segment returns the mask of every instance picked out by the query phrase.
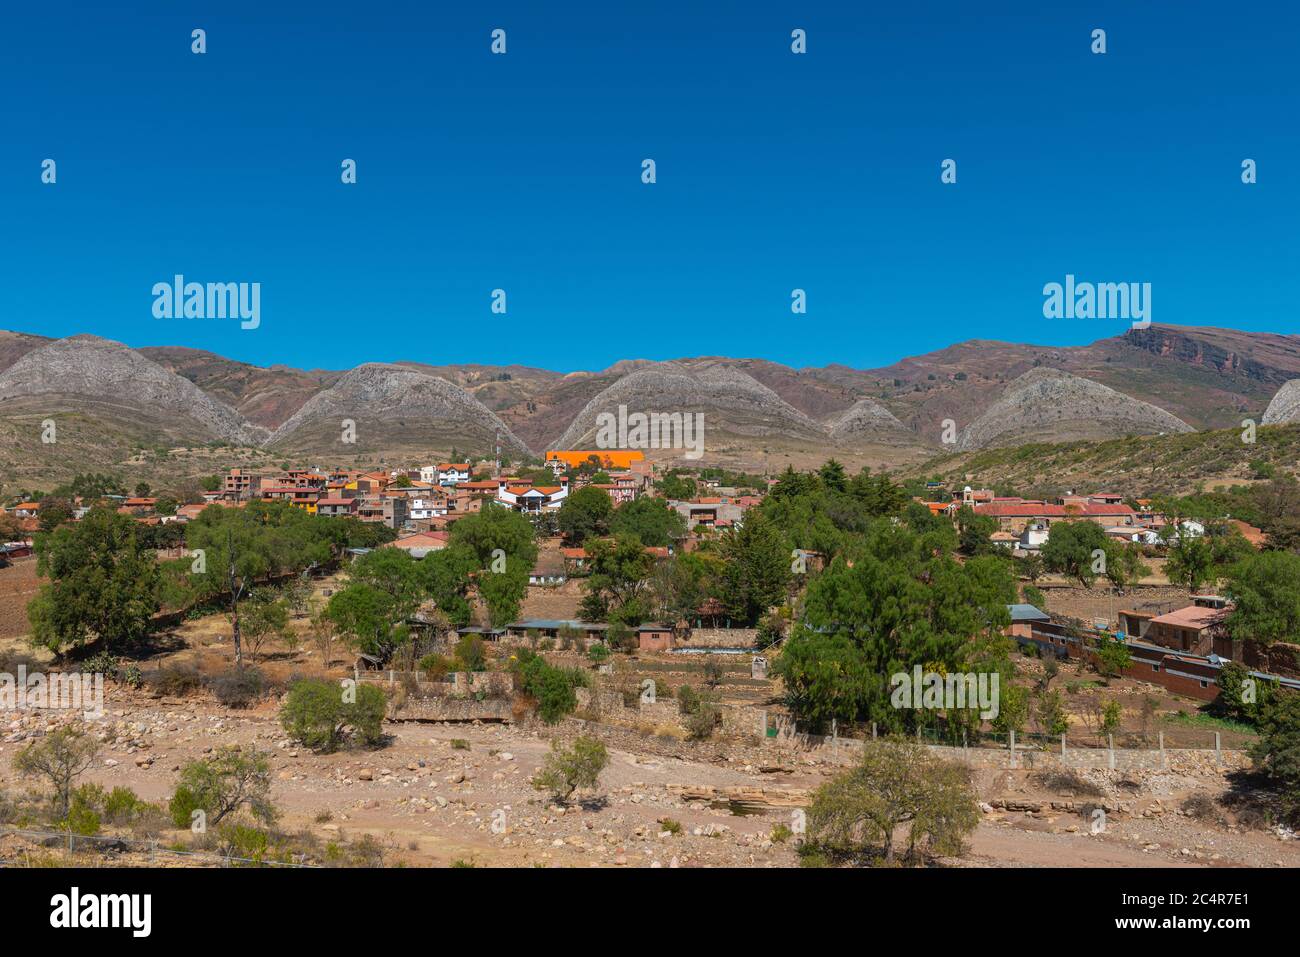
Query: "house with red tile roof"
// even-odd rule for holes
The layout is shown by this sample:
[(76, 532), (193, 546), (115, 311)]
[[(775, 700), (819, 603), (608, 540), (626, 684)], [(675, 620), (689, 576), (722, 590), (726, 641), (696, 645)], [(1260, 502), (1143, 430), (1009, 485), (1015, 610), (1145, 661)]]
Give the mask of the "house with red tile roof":
[(449, 534), (445, 531), (425, 531), (403, 536), (380, 547), (390, 547), (404, 550), (414, 558), (422, 558), (430, 552), (442, 550), (448, 546)]
[(1041, 501), (1021, 500), (1001, 500), (973, 506), (973, 510), (976, 514), (989, 516), (997, 520), (1000, 530), (1019, 533), (1031, 525), (1040, 525), (1048, 530), (1054, 521), (1069, 521), (1090, 520), (1107, 527), (1137, 525), (1137, 516), (1133, 509), (1123, 504), (1116, 505), (1091, 502), (1083, 502), (1067, 504), (1049, 504)]

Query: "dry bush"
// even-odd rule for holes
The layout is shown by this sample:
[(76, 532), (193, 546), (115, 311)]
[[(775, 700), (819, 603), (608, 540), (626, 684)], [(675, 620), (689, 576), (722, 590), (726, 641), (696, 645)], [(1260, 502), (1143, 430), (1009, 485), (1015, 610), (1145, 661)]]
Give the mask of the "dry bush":
[(1182, 811), (1189, 816), (1199, 821), (1211, 821), (1218, 820), (1221, 816), (1221, 812), (1216, 802), (1207, 794), (1199, 792), (1191, 795), (1184, 800), (1180, 806)]
[(1105, 797), (1107, 792), (1072, 769), (1057, 767), (1040, 770), (1031, 774), (1030, 779), (1036, 785), (1054, 793), (1097, 798)]

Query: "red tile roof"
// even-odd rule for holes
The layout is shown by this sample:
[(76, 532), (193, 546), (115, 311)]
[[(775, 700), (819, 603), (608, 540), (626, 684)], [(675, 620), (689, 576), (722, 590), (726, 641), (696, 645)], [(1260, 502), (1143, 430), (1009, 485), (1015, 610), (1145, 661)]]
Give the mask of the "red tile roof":
[(990, 504), (974, 506), (974, 511), (978, 514), (996, 517), (1059, 517), (1064, 518), (1075, 517), (1135, 515), (1134, 511), (1126, 505), (1109, 505), (1088, 503), (1070, 506), (1021, 502), (996, 502)]

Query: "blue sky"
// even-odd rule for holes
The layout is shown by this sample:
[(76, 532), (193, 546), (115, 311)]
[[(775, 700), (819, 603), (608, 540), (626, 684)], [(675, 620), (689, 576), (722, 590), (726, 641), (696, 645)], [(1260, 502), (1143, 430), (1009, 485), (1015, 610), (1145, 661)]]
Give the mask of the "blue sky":
[[(1300, 93), (1294, 6), (1183, 2), (841, 4), (744, 2), (626, 4), (145, 2), (73, 2), (52, 8), (11, 5), (0, 33), (0, 210), (0, 327), (57, 336), (88, 331), (134, 345), (189, 345), (261, 365), (342, 368), (364, 361), (523, 363), (556, 369), (601, 368), (621, 358), (717, 354), (759, 356), (793, 365), (877, 366), (969, 338), (1076, 345), (1124, 331), (1122, 320), (1044, 320), (1041, 287), (1072, 272), (1081, 280), (1151, 282), (1154, 322), (1299, 333)], [(246, 331), (230, 320), (154, 319), (150, 288), (179, 272), (191, 280), (261, 282), (261, 327)], [(790, 314), (790, 291), (807, 289), (808, 315)], [(507, 290), (508, 315), (490, 314), (490, 291)], [(808, 54), (791, 54), (790, 31), (808, 30)], [(490, 31), (507, 30), (507, 55), (490, 54)], [(339, 182), (344, 157), (358, 161), (358, 184)], [(1241, 184), (1242, 159), (1258, 161), (1259, 183)], [(942, 159), (958, 161), (958, 183), (940, 183)], [(192, 55), (190, 31), (207, 30), (208, 53)], [(42, 159), (57, 160), (57, 184), (40, 183)], [(1090, 32), (1106, 29), (1108, 53), (1090, 53)], [(658, 183), (641, 184), (641, 160), (657, 161)]]

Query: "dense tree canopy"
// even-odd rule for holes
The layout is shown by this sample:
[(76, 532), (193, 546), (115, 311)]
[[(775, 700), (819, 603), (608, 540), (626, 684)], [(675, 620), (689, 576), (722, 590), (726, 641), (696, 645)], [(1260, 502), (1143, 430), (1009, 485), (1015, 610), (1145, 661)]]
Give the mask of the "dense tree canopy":
[(33, 643), (60, 654), (92, 640), (100, 640), (108, 651), (118, 651), (141, 640), (149, 633), (152, 617), (160, 608), (161, 573), (152, 553), (139, 539), (137, 523), (127, 516), (97, 507), (76, 524), (69, 524), (35, 538), (39, 573), (49, 579), (29, 605), (28, 613), (33, 629)]

